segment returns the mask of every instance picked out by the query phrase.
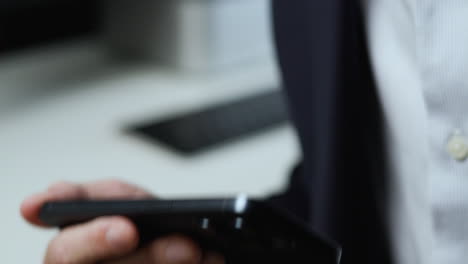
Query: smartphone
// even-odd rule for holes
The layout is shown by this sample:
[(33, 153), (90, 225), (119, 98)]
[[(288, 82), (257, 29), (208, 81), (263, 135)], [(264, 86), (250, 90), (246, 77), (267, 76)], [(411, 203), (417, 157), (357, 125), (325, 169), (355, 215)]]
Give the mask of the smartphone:
[(216, 251), (224, 255), (227, 263), (232, 264), (291, 263), (335, 264), (340, 262), (341, 250), (337, 244), (308, 228), (306, 224), (297, 218), (283, 210), (261, 200), (250, 199), (245, 195), (231, 198), (209, 199), (143, 200), (129, 200), (67, 201), (46, 203), (40, 210), (40, 220), (46, 224), (62, 228), (71, 225), (87, 221), (97, 217), (104, 216), (118, 215), (127, 217), (135, 223), (140, 234), (140, 242), (141, 246), (158, 237), (175, 233), (187, 235), (199, 243), (202, 248)]

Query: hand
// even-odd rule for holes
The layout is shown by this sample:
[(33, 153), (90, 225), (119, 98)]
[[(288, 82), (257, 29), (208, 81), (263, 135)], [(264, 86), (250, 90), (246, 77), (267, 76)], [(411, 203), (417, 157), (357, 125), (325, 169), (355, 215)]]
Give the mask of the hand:
[[(44, 264), (92, 264), (96, 263), (113, 264), (175, 264), (179, 263), (188, 264), (224, 264), (224, 258), (218, 254), (213, 252), (203, 252), (195, 242), (184, 236), (176, 234), (158, 239), (143, 248), (136, 249), (139, 240), (139, 236), (136, 228), (130, 220), (120, 216), (98, 218), (89, 222), (76, 225), (65, 228), (50, 242), (44, 260)], [(38, 215), (40, 209), (45, 202), (60, 200), (89, 199), (137, 199), (153, 197), (150, 193), (136, 186), (115, 180), (109, 180), (85, 184), (76, 184), (63, 182), (52, 185), (47, 191), (32, 196), (24, 200), (21, 206), (21, 213), (28, 222), (37, 226), (46, 227), (39, 219)]]

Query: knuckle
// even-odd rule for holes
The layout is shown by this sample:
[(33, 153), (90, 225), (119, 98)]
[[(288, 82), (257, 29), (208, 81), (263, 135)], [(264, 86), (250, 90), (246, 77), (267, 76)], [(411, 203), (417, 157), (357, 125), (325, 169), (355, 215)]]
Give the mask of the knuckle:
[(138, 198), (151, 197), (151, 195), (145, 190), (137, 186), (118, 179), (109, 179), (105, 181), (106, 185), (115, 195), (124, 196), (130, 198)]
[(59, 181), (50, 185), (47, 190), (50, 191), (54, 191), (61, 190), (65, 188), (69, 188), (72, 184), (73, 185), (71, 182), (63, 181)]
[(81, 188), (81, 185), (74, 183), (65, 181), (61, 181), (53, 184), (48, 187), (47, 192), (51, 193), (58, 197), (81, 197), (85, 196), (85, 194), (83, 188)]
[(106, 181), (108, 186), (117, 190), (124, 190), (128, 188), (128, 184), (124, 182), (121, 180), (115, 178), (111, 178)]
[(154, 253), (158, 254), (157, 259), (164, 259), (164, 263), (168, 262), (179, 263), (189, 263), (193, 264), (200, 263), (202, 259), (202, 253), (201, 249), (194, 241), (187, 237), (179, 234), (174, 234), (170, 236), (165, 238), (162, 243), (159, 244), (159, 248), (153, 251)]
[(135, 198), (155, 198), (147, 191), (142, 189), (136, 188), (135, 188), (132, 193), (131, 196)]
[(166, 238), (159, 238), (143, 249), (144, 259), (149, 263), (166, 263), (167, 261), (165, 258), (165, 252), (164, 252), (168, 245), (169, 240)]

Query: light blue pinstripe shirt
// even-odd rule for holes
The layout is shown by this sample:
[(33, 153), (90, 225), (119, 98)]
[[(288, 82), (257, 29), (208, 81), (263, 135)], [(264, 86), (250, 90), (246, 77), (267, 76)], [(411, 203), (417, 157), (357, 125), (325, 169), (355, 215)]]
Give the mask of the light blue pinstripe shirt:
[(389, 207), (391, 215), (388, 224), (393, 238), (394, 252), (399, 264), (460, 264), (468, 262), (468, 162), (465, 158), (468, 154), (468, 45), (468, 0), (364, 0), (364, 7), (366, 11), (367, 27), (371, 58), (386, 119), (387, 131), (387, 141), (391, 157), (389, 161), (392, 169), (392, 195)]

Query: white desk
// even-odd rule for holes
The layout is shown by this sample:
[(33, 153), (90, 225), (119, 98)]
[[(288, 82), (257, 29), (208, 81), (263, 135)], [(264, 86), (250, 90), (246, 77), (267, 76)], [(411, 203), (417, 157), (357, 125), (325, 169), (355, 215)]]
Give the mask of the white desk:
[(0, 193), (2, 200), (2, 213), (0, 229), (1, 263), (40, 263), (47, 241), (53, 236), (54, 231), (45, 232), (29, 226), (20, 218), (18, 209), (21, 201), (26, 195), (45, 189), (49, 183), (59, 180), (86, 181), (102, 178), (119, 178), (140, 184), (165, 197), (211, 196), (244, 193), (260, 196), (281, 188), (285, 182), (288, 171), (298, 157), (298, 150), (292, 129), (287, 126), (227, 145), (191, 158), (181, 157), (161, 146), (148, 144), (121, 131), (127, 124), (147, 118), (155, 118), (200, 107), (271, 88), (276, 84), (275, 71), (271, 62), (245, 67), (241, 70), (205, 75), (189, 73), (182, 74), (148, 65), (125, 65), (108, 60), (100, 51), (99, 47), (91, 42), (75, 44), (36, 51), (9, 58), (0, 58)]

